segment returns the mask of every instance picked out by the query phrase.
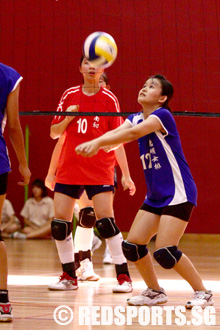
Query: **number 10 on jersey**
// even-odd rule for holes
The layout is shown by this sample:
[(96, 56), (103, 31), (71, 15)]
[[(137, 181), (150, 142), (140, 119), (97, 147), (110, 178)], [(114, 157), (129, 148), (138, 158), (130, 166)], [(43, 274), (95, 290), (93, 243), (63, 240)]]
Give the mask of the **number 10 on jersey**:
[(88, 125), (87, 123), (87, 119), (85, 118), (82, 119), (81, 117), (77, 122), (78, 126), (78, 133), (80, 133), (85, 134), (87, 130)]

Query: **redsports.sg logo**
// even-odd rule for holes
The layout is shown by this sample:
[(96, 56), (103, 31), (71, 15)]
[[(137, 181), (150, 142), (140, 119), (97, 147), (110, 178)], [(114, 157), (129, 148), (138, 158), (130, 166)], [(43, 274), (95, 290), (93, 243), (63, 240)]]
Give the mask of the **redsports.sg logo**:
[[(204, 309), (198, 306), (193, 307), (189, 312), (184, 306), (150, 306), (152, 307), (144, 306), (139, 307), (133, 306), (90, 306), (92, 307), (84, 306), (79, 306), (78, 311), (78, 325), (83, 325), (110, 326), (114, 325), (118, 326), (127, 325), (132, 325), (133, 323), (145, 326), (148, 325), (175, 325), (179, 326), (188, 325), (193, 325), (198, 326), (203, 324), (207, 326), (216, 325), (216, 312), (214, 306), (209, 306)], [(71, 308), (65, 305), (61, 305), (56, 308), (53, 315), (55, 322), (61, 325), (66, 325), (77, 321)]]

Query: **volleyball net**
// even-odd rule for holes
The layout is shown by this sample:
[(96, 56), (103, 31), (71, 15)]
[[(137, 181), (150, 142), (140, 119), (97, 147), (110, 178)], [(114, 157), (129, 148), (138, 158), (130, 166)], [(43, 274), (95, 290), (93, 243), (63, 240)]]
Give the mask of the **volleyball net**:
[(174, 85), (175, 93), (171, 106), (174, 112), (182, 112), (186, 115), (200, 112), (204, 115), (219, 113), (220, 93), (220, 2), (216, 0), (159, 0), (155, 1), (147, 0), (81, 0), (77, 1), (65, 0), (0, 0), (0, 55), (1, 61), (16, 68), (24, 77), (21, 90), (21, 113), (37, 110), (41, 112), (55, 110), (58, 102), (64, 90), (83, 81), (79, 71), (79, 63), (85, 38), (94, 31), (104, 31), (110, 33), (116, 41), (118, 48), (118, 57), (113, 65), (107, 71), (113, 93), (118, 97), (122, 111), (130, 113), (137, 112), (140, 108), (137, 102), (138, 92), (143, 85), (148, 76), (158, 73), (164, 74)]

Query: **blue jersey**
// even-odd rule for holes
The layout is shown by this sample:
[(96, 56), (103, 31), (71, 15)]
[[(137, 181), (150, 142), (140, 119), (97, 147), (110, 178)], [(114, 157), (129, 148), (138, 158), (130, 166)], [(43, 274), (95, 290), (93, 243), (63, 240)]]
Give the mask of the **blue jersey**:
[(12, 68), (0, 63), (0, 174), (2, 174), (6, 173), (10, 171), (10, 163), (7, 150), (6, 144), (3, 136), (3, 132), (5, 123), (5, 111), (7, 103), (8, 95), (14, 90), (15, 90), (18, 85), (23, 78), (22, 78), (18, 72), (17, 72)]
[[(147, 187), (147, 194), (144, 203), (145, 203), (153, 207), (162, 207), (170, 205), (175, 205), (186, 202), (190, 202), (196, 205), (197, 197), (197, 189), (188, 165), (184, 156), (179, 135), (177, 129), (175, 121), (172, 114), (166, 108), (160, 108), (152, 112), (150, 116), (156, 117), (160, 122), (163, 128), (164, 132), (158, 131), (151, 133), (140, 138), (138, 140), (140, 155), (144, 171), (145, 179)], [(144, 120), (143, 112), (138, 112), (140, 113), (130, 115), (126, 120), (133, 126), (137, 125)]]

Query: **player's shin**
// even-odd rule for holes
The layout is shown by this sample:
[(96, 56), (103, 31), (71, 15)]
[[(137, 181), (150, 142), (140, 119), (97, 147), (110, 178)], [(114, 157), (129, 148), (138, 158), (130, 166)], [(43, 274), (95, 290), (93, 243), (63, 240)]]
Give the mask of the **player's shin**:
[(55, 240), (61, 264), (62, 264), (63, 271), (65, 272), (72, 277), (76, 277), (75, 273), (74, 254), (74, 250), (72, 232), (72, 223), (64, 220), (58, 219), (54, 219), (51, 224), (51, 230), (52, 236)]
[(117, 277), (121, 274), (125, 274), (129, 276), (129, 272), (128, 270), (126, 258), (124, 257), (122, 249), (122, 244), (123, 238), (121, 233), (114, 220), (114, 218), (104, 218), (97, 221), (96, 226), (100, 234), (103, 238), (107, 239), (107, 243), (116, 268)]

